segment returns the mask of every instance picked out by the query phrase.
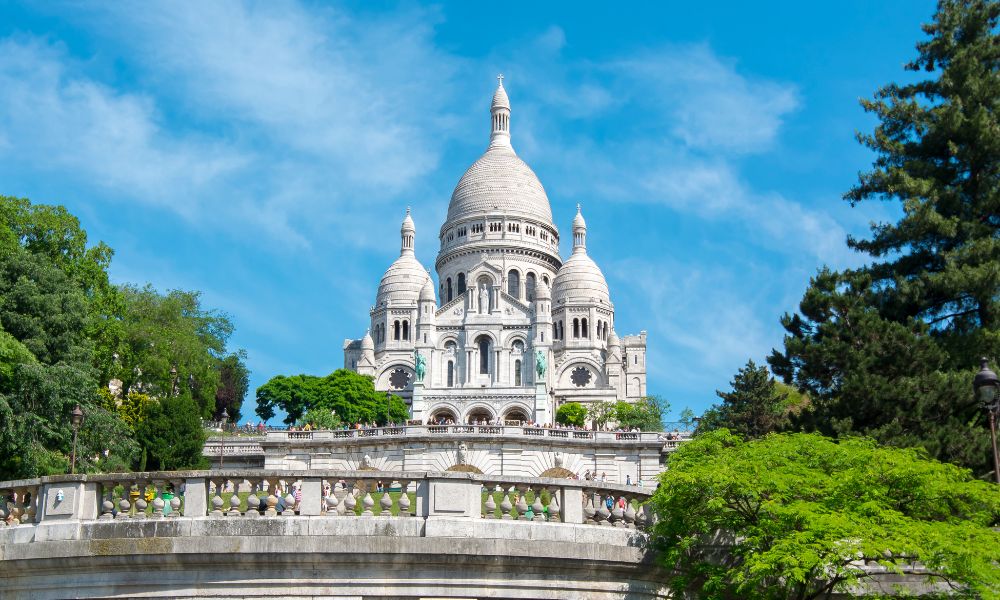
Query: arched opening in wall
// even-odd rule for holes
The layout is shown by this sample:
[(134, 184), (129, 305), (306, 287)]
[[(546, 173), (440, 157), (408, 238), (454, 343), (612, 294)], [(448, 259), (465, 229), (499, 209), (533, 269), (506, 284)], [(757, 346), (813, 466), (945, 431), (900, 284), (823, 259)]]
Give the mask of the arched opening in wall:
[(558, 324), (559, 328), (558, 335), (559, 340), (564, 340), (564, 325), (563, 321), (560, 320)]
[(483, 407), (476, 407), (469, 412), (466, 418), (466, 423), (472, 425), (486, 425), (490, 424), (494, 421), (495, 417), (491, 411)]
[(409, 340), (409, 324), (407, 319), (402, 322), (402, 340)]
[(457, 295), (461, 295), (465, 293), (466, 289), (466, 281), (464, 273), (459, 273), (457, 277)]
[(477, 295), (477, 299), (482, 305), (482, 293), (485, 288), (486, 292), (487, 301), (485, 306), (481, 306), (480, 309), (483, 312), (488, 312), (492, 307), (488, 305), (492, 299), (492, 293), (493, 279), (487, 275), (481, 275), (477, 280), (477, 285), (474, 291)]
[(553, 339), (558, 339), (558, 324), (553, 322), (552, 327), (552, 335)]
[(602, 336), (602, 321), (598, 320), (596, 328), (596, 333), (597, 339), (603, 339)]
[(504, 415), (504, 422), (512, 424), (522, 424), (528, 422), (529, 418), (526, 412), (520, 408), (511, 408)]
[(453, 295), (452, 280), (449, 276), (446, 280), (446, 288), (447, 302), (451, 302), (453, 299)]
[(550, 285), (550, 281), (547, 275), (543, 275), (542, 278), (543, 282), (548, 286)]
[(529, 272), (526, 276), (525, 286), (526, 292), (526, 298), (529, 302), (535, 300), (536, 277), (534, 273)]
[(439, 408), (432, 411), (428, 424), (435, 425), (441, 425), (456, 424), (458, 418), (454, 411), (449, 408)]
[(396, 320), (395, 322), (394, 320), (394, 334), (393, 339), (397, 341), (400, 340), (401, 328), (401, 326), (400, 321)]
[(581, 322), (581, 326), (582, 336), (580, 337), (587, 339), (589, 338), (588, 325), (588, 318), (583, 318)]
[(508, 273), (507, 282), (507, 293), (516, 298), (520, 298), (520, 273), (512, 268)]
[(514, 385), (518, 387), (522, 386), (522, 364), (521, 360), (514, 360)]
[(580, 336), (580, 326), (579, 319), (574, 317), (573, 322), (573, 337), (575, 338), (579, 338)]
[(640, 378), (634, 377), (627, 381), (627, 388), (626, 392), (628, 397), (636, 397), (641, 395), (641, 387)]
[(490, 372), (491, 339), (487, 336), (480, 336), (476, 341), (479, 351), (479, 374), (489, 374)]
[(454, 362), (449, 360), (447, 363), (447, 387), (454, 387), (454, 377), (455, 373)]

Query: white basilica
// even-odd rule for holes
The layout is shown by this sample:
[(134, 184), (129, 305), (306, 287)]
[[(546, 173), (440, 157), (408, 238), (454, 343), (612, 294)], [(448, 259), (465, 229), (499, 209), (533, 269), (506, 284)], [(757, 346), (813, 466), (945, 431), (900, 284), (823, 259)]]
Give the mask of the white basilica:
[(559, 253), (559, 235), (544, 188), (530, 167), (515, 154), (510, 137), (510, 104), (501, 79), (491, 103), (491, 140), (485, 153), (469, 167), (454, 190), (440, 235), (440, 246), (435, 265), (439, 283), (436, 290), (428, 270), (414, 257), (415, 227), (408, 210), (401, 227), (401, 255), (383, 274), (370, 315), (372, 325), (362, 339), (344, 341), (345, 367), (375, 378), (375, 387), (407, 398), (413, 419), (430, 423), (449, 418), (456, 423), (511, 421), (553, 422), (555, 409), (563, 402), (634, 401), (646, 394), (646, 332), (619, 337), (614, 329), (615, 317), (607, 282), (586, 248), (587, 226), (579, 208), (572, 224), (573, 252), (564, 262)]

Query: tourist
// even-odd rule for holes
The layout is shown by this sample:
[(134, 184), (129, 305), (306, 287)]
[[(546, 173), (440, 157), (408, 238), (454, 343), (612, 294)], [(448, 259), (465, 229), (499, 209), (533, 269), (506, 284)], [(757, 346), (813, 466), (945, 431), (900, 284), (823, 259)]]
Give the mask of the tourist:
[(626, 485), (632, 486), (631, 478), (629, 474), (627, 474), (626, 477)]
[(585, 471), (584, 478), (586, 481), (590, 481), (591, 479), (591, 475), (589, 469)]
[(601, 474), (601, 479), (600, 479), (602, 483), (605, 482), (606, 482), (606, 474), (607, 473), (603, 472)]
[(625, 510), (626, 508), (626, 501), (624, 497), (620, 496), (617, 504), (619, 509)]

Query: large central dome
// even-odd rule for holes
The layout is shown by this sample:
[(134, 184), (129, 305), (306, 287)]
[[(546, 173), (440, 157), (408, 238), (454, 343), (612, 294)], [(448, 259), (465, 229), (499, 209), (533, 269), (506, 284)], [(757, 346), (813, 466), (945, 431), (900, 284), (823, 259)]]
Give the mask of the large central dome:
[(450, 222), (485, 213), (500, 213), (536, 219), (544, 223), (552, 223), (552, 214), (548, 198), (542, 185), (535, 174), (527, 164), (519, 158), (510, 146), (496, 144), (491, 146), (462, 176), (451, 197), (447, 217)]

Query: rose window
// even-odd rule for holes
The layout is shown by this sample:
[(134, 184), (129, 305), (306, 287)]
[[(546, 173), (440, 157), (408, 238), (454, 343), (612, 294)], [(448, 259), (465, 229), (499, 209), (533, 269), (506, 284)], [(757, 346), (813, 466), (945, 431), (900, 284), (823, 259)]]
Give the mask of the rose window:
[(398, 390), (406, 388), (409, 385), (410, 375), (405, 369), (397, 368), (390, 373), (389, 380), (391, 387)]
[(584, 367), (578, 367), (571, 373), (571, 381), (578, 387), (585, 387), (591, 380), (592, 376), (590, 370)]

